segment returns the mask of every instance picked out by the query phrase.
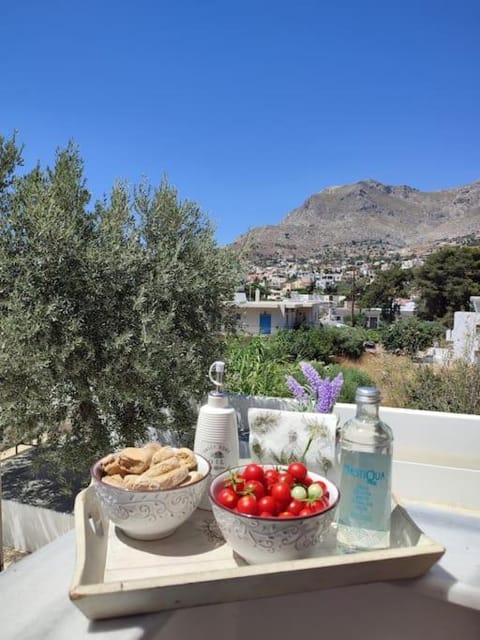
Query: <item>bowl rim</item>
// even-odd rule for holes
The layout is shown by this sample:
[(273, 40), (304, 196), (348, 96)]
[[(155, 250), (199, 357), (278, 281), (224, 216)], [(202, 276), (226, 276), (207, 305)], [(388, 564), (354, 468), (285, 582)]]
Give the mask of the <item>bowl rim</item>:
[(171, 492), (179, 490), (184, 490), (204, 481), (210, 476), (211, 468), (210, 462), (202, 455), (192, 450), (195, 456), (203, 460), (207, 466), (207, 472), (203, 477), (188, 484), (183, 486), (180, 485), (169, 489), (128, 489), (111, 485), (103, 482), (102, 481), (103, 476), (98, 473), (102, 462), (106, 456), (104, 456), (93, 463), (90, 469), (90, 474), (92, 479), (100, 483), (104, 486), (124, 494), (154, 494)]
[[(320, 511), (304, 516), (293, 516), (290, 518), (279, 518), (274, 516), (270, 517), (262, 517), (250, 514), (243, 514), (228, 508), (219, 503), (213, 493), (213, 487), (216, 481), (224, 474), (240, 470), (244, 470), (251, 462), (229, 468), (213, 477), (208, 490), (209, 499), (213, 502), (215, 506), (236, 517), (242, 517), (250, 520), (271, 522), (288, 523), (292, 523), (317, 517), (323, 515), (336, 508), (340, 499), (340, 489), (334, 482), (322, 475), (309, 470), (308, 472), (313, 474), (323, 481), (326, 481), (336, 489), (337, 493), (337, 498), (334, 503), (324, 510)], [(288, 465), (269, 463), (254, 463), (265, 468), (287, 468)]]

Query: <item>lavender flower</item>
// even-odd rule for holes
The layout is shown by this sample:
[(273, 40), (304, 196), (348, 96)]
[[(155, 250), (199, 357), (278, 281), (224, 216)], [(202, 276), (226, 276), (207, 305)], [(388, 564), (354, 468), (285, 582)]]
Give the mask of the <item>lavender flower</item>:
[(300, 365), (302, 372), (308, 384), (304, 386), (299, 383), (293, 376), (286, 376), (286, 382), (289, 389), (299, 404), (301, 409), (306, 409), (310, 408), (320, 413), (330, 413), (332, 410), (339, 396), (343, 383), (343, 374), (339, 373), (333, 380), (326, 378), (322, 378), (312, 365), (303, 361)]
[(324, 413), (329, 413), (333, 407), (332, 401), (332, 394), (331, 383), (327, 378), (326, 380), (322, 380), (321, 384), (317, 388), (316, 393), (316, 397), (315, 408), (317, 412)]
[(310, 386), (313, 391), (320, 387), (323, 381), (318, 372), (314, 368), (313, 366), (306, 362), (301, 362), (300, 365), (303, 374), (308, 382)]
[(293, 376), (287, 375), (286, 380), (287, 385), (290, 391), (295, 398), (302, 406), (308, 404), (309, 397), (305, 389)]
[(341, 389), (343, 385), (343, 375), (341, 372), (332, 380), (331, 384), (332, 398), (332, 402), (335, 403), (340, 395)]

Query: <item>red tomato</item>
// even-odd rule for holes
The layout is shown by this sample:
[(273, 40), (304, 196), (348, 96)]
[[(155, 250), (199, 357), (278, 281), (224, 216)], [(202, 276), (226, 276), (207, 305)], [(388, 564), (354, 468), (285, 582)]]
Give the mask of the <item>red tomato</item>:
[(303, 517), (312, 515), (313, 511), (312, 510), (309, 506), (305, 506), (300, 512), (298, 515), (298, 516)]
[(257, 464), (252, 463), (247, 466), (244, 470), (242, 475), (245, 480), (256, 480), (262, 482), (264, 478), (264, 472), (263, 467)]
[(307, 487), (312, 484), (313, 480), (310, 476), (307, 475), (304, 479), (303, 478), (302, 484)]
[(326, 483), (320, 480), (319, 480), (315, 483), (321, 486), (323, 490), (323, 495), (329, 496), (328, 488)]
[(302, 510), (304, 507), (305, 503), (300, 500), (293, 498), (289, 504), (288, 503), (287, 511), (294, 515), (298, 515)]
[(278, 477), (279, 473), (276, 469), (267, 469), (264, 473), (264, 482), (266, 485), (268, 487), (272, 485), (278, 481)]
[(224, 481), (224, 486), (232, 488), (234, 491), (238, 492), (243, 491), (245, 480), (237, 473), (231, 472), (228, 479)]
[(239, 499), (236, 507), (239, 513), (251, 515), (258, 515), (258, 506), (257, 501), (254, 495), (247, 495), (243, 496)]
[(272, 496), (262, 496), (258, 501), (258, 507), (260, 512), (264, 511), (269, 512), (273, 515), (273, 514), (277, 513), (277, 504)]
[(292, 462), (288, 467), (288, 473), (293, 477), (295, 481), (302, 482), (307, 475), (307, 467), (303, 463), (299, 462)]
[(261, 513), (260, 511), (259, 517), (265, 517), (270, 518), (274, 517), (274, 514), (270, 512), (266, 511), (262, 511)]
[(282, 482), (287, 484), (292, 487), (294, 481), (293, 477), (287, 472), (280, 472), (278, 476), (278, 482)]
[(289, 503), (291, 498), (290, 489), (290, 485), (285, 482), (279, 481), (272, 486), (270, 493), (274, 500), (281, 504), (285, 505)]
[(292, 518), (296, 516), (292, 513), (288, 511), (283, 511), (278, 514), (278, 518)]
[(265, 495), (265, 488), (261, 481), (255, 480), (249, 480), (245, 482), (244, 491), (248, 494), (253, 493), (257, 499), (257, 500), (261, 498)]
[(311, 510), (316, 513), (317, 512), (323, 511), (325, 508), (325, 503), (321, 500), (313, 500), (309, 505)]
[(223, 506), (232, 509), (237, 505), (238, 499), (237, 495), (233, 489), (229, 488), (224, 488), (218, 493), (217, 498), (218, 502)]

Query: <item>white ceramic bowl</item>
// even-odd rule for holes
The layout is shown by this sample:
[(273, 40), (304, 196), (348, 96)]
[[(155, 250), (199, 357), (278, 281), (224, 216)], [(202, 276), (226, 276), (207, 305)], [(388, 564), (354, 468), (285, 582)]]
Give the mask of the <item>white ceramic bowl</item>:
[(129, 537), (140, 540), (151, 540), (164, 538), (170, 535), (189, 518), (198, 506), (207, 487), (211, 468), (209, 462), (201, 455), (195, 454), (198, 466), (198, 471), (203, 474), (203, 478), (183, 487), (178, 487), (166, 490), (128, 490), (109, 485), (101, 481), (102, 471), (101, 460), (97, 461), (91, 469), (92, 482), (103, 509), (110, 520)]
[[(208, 494), (215, 519), (224, 537), (236, 553), (250, 564), (257, 564), (305, 558), (314, 554), (314, 547), (319, 544), (329, 531), (340, 496), (338, 488), (328, 479), (316, 473), (308, 472), (312, 480), (321, 480), (327, 484), (331, 503), (326, 510), (303, 517), (287, 518), (262, 518), (250, 515), (241, 514), (219, 504), (215, 497), (224, 485), (224, 481), (228, 479), (230, 472), (242, 472), (245, 466), (230, 469), (216, 476), (211, 483)], [(265, 468), (275, 468), (275, 465), (261, 465)]]

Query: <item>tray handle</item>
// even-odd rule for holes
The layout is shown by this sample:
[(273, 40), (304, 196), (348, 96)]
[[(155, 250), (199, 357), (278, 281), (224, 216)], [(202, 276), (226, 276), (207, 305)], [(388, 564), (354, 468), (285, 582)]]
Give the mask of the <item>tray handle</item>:
[(101, 582), (105, 566), (108, 537), (108, 522), (97, 499), (94, 487), (90, 486), (78, 494), (75, 505), (76, 558), (75, 570), (72, 584), (72, 588), (80, 584), (89, 584)]

